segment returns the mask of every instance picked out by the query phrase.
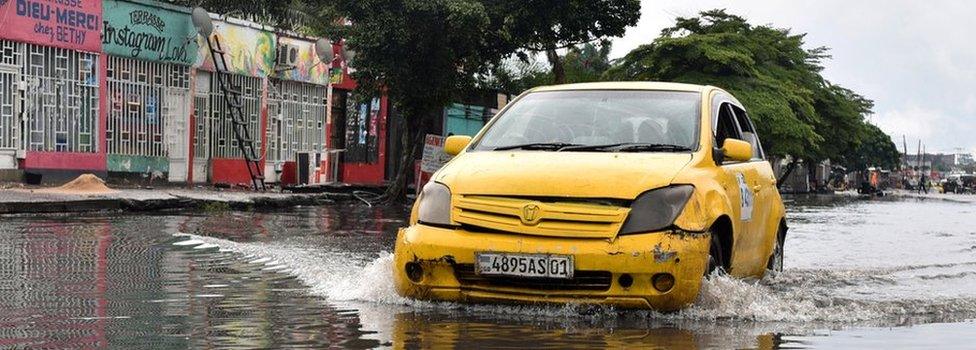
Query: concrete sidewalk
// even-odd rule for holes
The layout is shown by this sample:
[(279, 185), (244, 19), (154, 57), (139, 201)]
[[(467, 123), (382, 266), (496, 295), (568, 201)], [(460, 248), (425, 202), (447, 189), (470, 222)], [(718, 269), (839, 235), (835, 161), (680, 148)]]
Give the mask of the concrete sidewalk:
[(976, 203), (976, 195), (970, 194), (939, 193), (930, 190), (929, 193), (919, 193), (916, 191), (912, 191), (897, 189), (892, 189), (887, 191), (890, 195), (894, 196), (907, 198), (930, 199), (950, 201), (954, 202), (971, 204)]
[(312, 194), (238, 191), (230, 190), (163, 188), (165, 189), (120, 189), (111, 193), (78, 194), (45, 193), (37, 190), (18, 188), (16, 189), (0, 189), (0, 214), (84, 212), (101, 211), (145, 211), (168, 210), (197, 210), (211, 208), (223, 208), (239, 210), (256, 210), (282, 208), (303, 205), (312, 205), (325, 204), (353, 198), (349, 193), (318, 193)]

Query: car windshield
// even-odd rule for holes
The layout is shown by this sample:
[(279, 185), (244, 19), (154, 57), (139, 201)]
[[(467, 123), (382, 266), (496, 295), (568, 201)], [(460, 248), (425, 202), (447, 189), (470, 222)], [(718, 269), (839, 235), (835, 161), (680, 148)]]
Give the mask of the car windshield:
[(558, 151), (622, 151), (645, 152), (684, 152), (696, 149), (700, 96), (697, 92), (648, 91), (644, 90), (578, 90), (574, 91), (555, 91), (530, 93), (517, 101), (495, 121), (473, 147), (473, 150), (511, 150), (516, 149)]

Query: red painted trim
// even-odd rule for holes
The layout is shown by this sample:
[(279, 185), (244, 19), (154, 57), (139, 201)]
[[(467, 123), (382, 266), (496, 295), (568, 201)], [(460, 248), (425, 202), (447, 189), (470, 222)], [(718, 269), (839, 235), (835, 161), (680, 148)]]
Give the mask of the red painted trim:
[[(260, 107), (260, 126), (259, 130), (261, 139), (261, 147), (260, 152), (262, 165), (266, 162), (267, 154), (267, 132), (269, 124), (268, 123), (268, 111), (269, 95), (268, 91), (270, 84), (268, 76), (262, 79), (262, 93)], [(265, 170), (263, 165), (259, 168), (262, 174), (263, 174)]]
[(377, 162), (373, 163), (344, 163), (341, 170), (342, 178), (343, 182), (351, 184), (380, 185), (385, 182), (386, 156), (386, 141), (388, 137), (387, 130), (388, 98), (384, 94), (381, 98), (378, 125), (378, 153)]
[[(210, 160), (211, 166), (211, 182), (223, 184), (241, 184), (250, 187), (251, 181), (244, 159), (240, 158), (214, 158)], [(263, 169), (265, 162), (261, 161), (259, 165)]]
[(105, 153), (56, 152), (47, 152), (27, 151), (25, 159), (23, 163), (23, 168), (28, 169), (78, 170), (107, 171), (107, 157)]
[(282, 170), (281, 174), (279, 178), (279, 183), (282, 185), (288, 185), (297, 184), (297, 162), (293, 161), (285, 161), (282, 165)]
[[(107, 73), (108, 55), (103, 53), (99, 55), (98, 77), (99, 87), (99, 97), (98, 130), (96, 131), (97, 145), (97, 152), (105, 158), (107, 153), (107, 130), (108, 106), (109, 94), (107, 85)], [(103, 168), (107, 168), (107, 161), (102, 163)]]
[[(348, 90), (354, 90), (358, 84), (351, 77), (348, 72), (348, 67), (344, 64), (344, 60), (341, 56), (341, 54), (337, 54), (336, 57), (333, 61), (331, 67), (341, 67), (342, 71), (342, 82), (338, 84), (333, 84), (333, 88)], [(337, 53), (341, 53), (342, 51), (343, 43), (333, 44), (333, 50)]]
[(196, 84), (197, 69), (190, 69), (190, 86), (191, 88), (189, 101), (189, 125), (187, 125), (189, 132), (187, 163), (187, 179), (186, 184), (188, 188), (192, 188), (193, 185), (195, 149), (196, 127), (195, 102)]

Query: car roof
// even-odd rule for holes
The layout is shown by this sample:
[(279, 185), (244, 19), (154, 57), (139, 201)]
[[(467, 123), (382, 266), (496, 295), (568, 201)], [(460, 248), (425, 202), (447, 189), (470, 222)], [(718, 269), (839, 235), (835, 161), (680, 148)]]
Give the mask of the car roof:
[(581, 83), (546, 86), (537, 87), (530, 90), (531, 92), (550, 91), (589, 90), (650, 90), (673, 91), (702, 92), (715, 88), (711, 86), (679, 83), (661, 82), (597, 82), (593, 83)]

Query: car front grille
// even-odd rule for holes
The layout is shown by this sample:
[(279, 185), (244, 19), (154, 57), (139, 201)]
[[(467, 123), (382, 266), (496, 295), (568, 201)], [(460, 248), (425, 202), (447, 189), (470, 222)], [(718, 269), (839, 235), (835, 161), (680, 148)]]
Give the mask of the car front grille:
[(454, 221), (470, 227), (482, 228), (486, 231), (498, 231), (531, 235), (580, 238), (614, 238), (629, 213), (630, 208), (622, 206), (564, 201), (544, 201), (529, 199), (505, 197), (464, 195), (454, 197), (453, 209)]
[(473, 264), (459, 264), (454, 267), (456, 277), (463, 287), (503, 287), (550, 291), (569, 291), (573, 290), (604, 291), (609, 290), (612, 282), (612, 273), (608, 271), (575, 271), (572, 279), (538, 278), (503, 276), (488, 276), (478, 275)]

